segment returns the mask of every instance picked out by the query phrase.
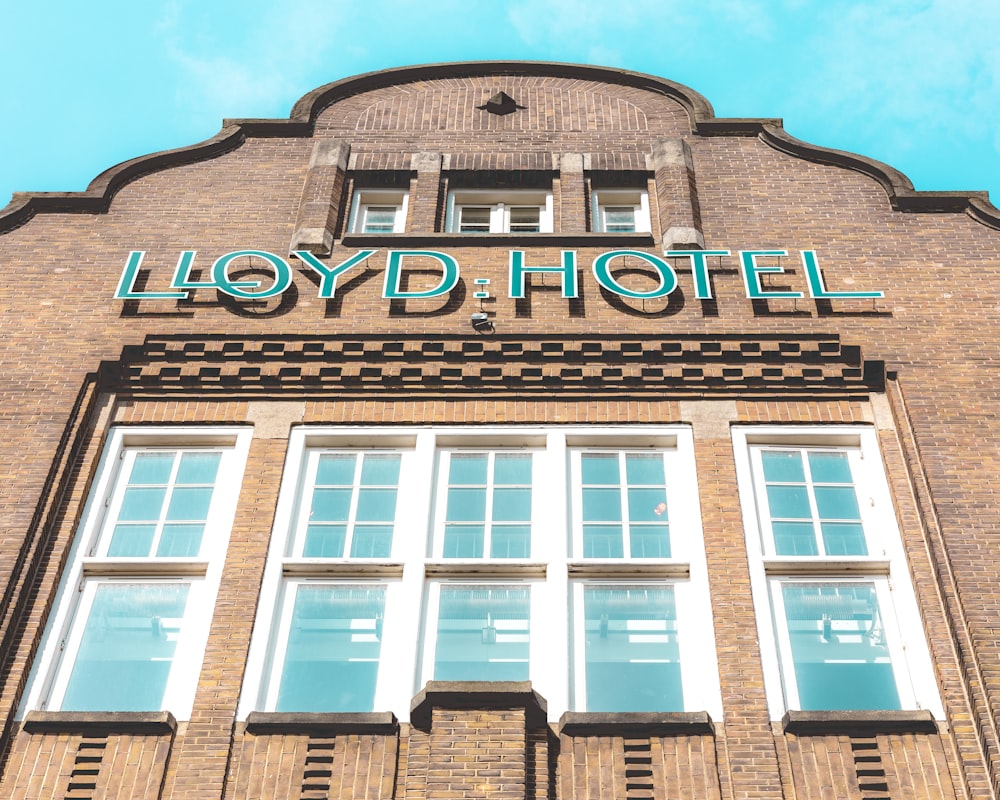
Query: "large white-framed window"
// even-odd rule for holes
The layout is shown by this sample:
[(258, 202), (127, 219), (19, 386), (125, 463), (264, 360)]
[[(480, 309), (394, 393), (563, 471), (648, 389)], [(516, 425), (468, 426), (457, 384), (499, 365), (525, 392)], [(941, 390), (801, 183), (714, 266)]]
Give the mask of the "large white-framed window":
[(553, 200), (551, 191), (528, 189), (506, 190), (471, 189), (449, 192), (446, 217), (446, 231), (453, 233), (480, 234), (494, 233), (521, 234), (549, 233), (553, 231)]
[[(299, 428), (293, 431), (240, 711), (393, 711), (404, 720), (412, 697), (428, 680), (529, 680), (547, 700), (554, 720), (566, 709), (636, 711), (647, 696), (649, 710), (704, 710), (721, 714), (690, 429), (683, 427), (482, 427), (476, 428)], [(583, 471), (590, 457), (613, 460), (622, 470), (616, 489), (626, 511), (627, 536), (637, 549), (596, 557), (582, 550)], [(615, 646), (609, 648), (592, 618), (605, 590), (630, 598), (606, 628)], [(628, 697), (611, 687), (627, 671), (635, 689)], [(376, 550), (352, 551), (358, 539), (381, 542)], [(672, 534), (663, 530), (668, 521), (677, 543), (648, 542)], [(670, 690), (661, 687), (666, 673), (671, 676)]]
[(250, 428), (118, 428), (109, 436), (76, 538), (52, 619), (23, 710), (78, 711), (171, 711), (179, 720), (189, 717), (208, 630), (223, 565), (251, 434)]
[(651, 231), (649, 196), (645, 189), (614, 188), (596, 189), (592, 192), (592, 227), (595, 232), (616, 233), (647, 233)]
[(741, 426), (733, 429), (734, 446), (771, 716), (776, 720), (787, 710), (826, 711), (928, 709), (940, 716), (941, 708), (893, 506), (881, 460), (876, 431), (869, 426)]
[(350, 233), (383, 234), (404, 232), (408, 201), (408, 192), (402, 189), (376, 189), (356, 188), (353, 194), (348, 229)]

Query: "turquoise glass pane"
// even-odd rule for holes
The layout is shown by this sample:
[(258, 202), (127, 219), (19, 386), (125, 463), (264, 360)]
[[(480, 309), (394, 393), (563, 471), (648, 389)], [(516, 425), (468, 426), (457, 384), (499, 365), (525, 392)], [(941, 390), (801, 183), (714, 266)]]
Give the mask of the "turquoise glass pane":
[(175, 483), (182, 484), (214, 484), (221, 459), (221, 453), (215, 452), (188, 452), (182, 454)]
[(190, 587), (186, 584), (104, 584), (96, 588), (93, 604), (84, 627), (80, 646), (73, 663), (66, 692), (61, 705), (62, 711), (155, 711), (161, 708)]
[(313, 525), (308, 526), (303, 547), (303, 557), (312, 558), (343, 558), (346, 536), (346, 527), (342, 525)]
[(449, 479), (449, 485), (476, 485), (485, 486), (487, 482), (488, 455), (478, 453), (472, 454), (454, 453), (451, 456)]
[(392, 522), (395, 518), (397, 489), (375, 489), (361, 488), (358, 494), (358, 503), (356, 513), (356, 519), (360, 522)]
[(863, 528), (860, 524), (852, 523), (827, 523), (821, 523), (821, 528), (826, 554), (830, 556), (863, 556), (868, 554)]
[(316, 488), (313, 494), (310, 521), (314, 522), (329, 521), (343, 522), (348, 520), (352, 495), (352, 489)]
[(587, 522), (597, 522), (604, 521), (617, 522), (622, 520), (621, 496), (620, 491), (616, 488), (607, 489), (603, 488), (583, 488), (583, 520)]
[(448, 491), (446, 521), (485, 521), (486, 505), (486, 488), (461, 488), (451, 487)]
[(665, 523), (660, 525), (650, 525), (632, 526), (630, 530), (630, 555), (634, 558), (669, 558), (671, 554), (669, 528)]
[(583, 525), (583, 557), (588, 558), (624, 558), (623, 531), (621, 525)]
[(806, 486), (778, 486), (768, 485), (767, 492), (770, 516), (774, 518), (808, 519), (812, 517)]
[(654, 454), (626, 454), (625, 458), (626, 464), (626, 476), (628, 485), (649, 485), (664, 486), (666, 482), (665, 477), (663, 457), (660, 453)]
[(528, 679), (529, 637), (529, 589), (497, 587), (457, 587), (443, 586), (441, 590), (433, 680), (470, 681), (522, 681)]
[(156, 557), (196, 557), (200, 550), (204, 529), (204, 524), (169, 524), (164, 525), (157, 548)]
[(530, 558), (530, 536), (531, 530), (529, 526), (496, 525), (492, 528), (490, 557), (495, 558)]
[(667, 518), (666, 495), (663, 488), (645, 488), (637, 489), (631, 488), (627, 491), (629, 514), (629, 519), (633, 522), (653, 522), (658, 521), (665, 522)]
[(899, 710), (900, 704), (874, 585), (869, 583), (783, 584), (782, 591), (800, 708), (804, 710)]
[(495, 488), (493, 498), (493, 511), (492, 516), (494, 521), (531, 521), (531, 488)]
[(377, 485), (388, 486), (394, 486), (398, 485), (400, 466), (400, 456), (396, 454), (370, 454), (365, 456), (362, 466), (361, 477), (361, 484), (365, 486)]
[(136, 454), (128, 481), (129, 485), (145, 484), (168, 484), (176, 452), (144, 452)]
[(161, 487), (153, 488), (146, 488), (128, 487), (125, 492), (118, 517), (118, 521), (153, 521), (158, 520), (163, 504), (167, 489)]
[(166, 519), (170, 521), (187, 520), (193, 521), (207, 519), (213, 491), (212, 487), (183, 487), (177, 486), (172, 492), (167, 512)]
[(853, 487), (840, 487), (816, 486), (814, 489), (819, 517), (823, 519), (831, 519), (854, 520), (860, 519), (859, 511), (856, 494)]
[(523, 485), (530, 486), (532, 481), (532, 455), (527, 453), (496, 453), (494, 461), (494, 485)]
[(761, 457), (765, 480), (769, 482), (798, 483), (805, 483), (805, 475), (801, 455), (796, 451), (779, 451), (765, 450), (761, 452)]
[(772, 522), (772, 528), (776, 555), (803, 556), (818, 555), (815, 531), (812, 522)]
[(353, 454), (335, 454), (327, 453), (321, 455), (317, 466), (316, 484), (320, 486), (351, 486), (354, 482), (355, 467), (357, 456)]
[(808, 454), (810, 470), (812, 475), (812, 480), (817, 483), (838, 483), (849, 484), (853, 483), (847, 454), (840, 452), (814, 452)]
[(351, 557), (368, 558), (385, 558), (390, 557), (393, 531), (392, 526), (360, 525), (355, 527), (351, 547)]
[(481, 558), (483, 555), (485, 535), (485, 529), (483, 525), (454, 525), (450, 524), (445, 527), (443, 547), (443, 558)]
[(145, 557), (149, 556), (156, 530), (156, 526), (152, 524), (117, 524), (114, 529), (107, 555), (111, 557)]
[(602, 454), (592, 453), (583, 453), (581, 457), (581, 480), (584, 485), (619, 485), (619, 464), (618, 455), (613, 453)]
[(373, 710), (380, 652), (382, 621), (384, 617), (385, 587), (339, 586), (299, 586), (295, 599), (275, 711), (283, 712), (369, 712)]
[(673, 587), (653, 588), (624, 586), (586, 587), (584, 591), (586, 695), (586, 711), (628, 712), (639, 711), (684, 711)]

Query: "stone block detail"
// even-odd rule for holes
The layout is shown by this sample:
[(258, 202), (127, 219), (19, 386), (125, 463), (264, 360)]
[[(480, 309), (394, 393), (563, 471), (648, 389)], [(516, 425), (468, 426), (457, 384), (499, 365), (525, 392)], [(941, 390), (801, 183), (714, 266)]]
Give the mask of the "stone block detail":
[(294, 231), (289, 250), (307, 250), (317, 255), (328, 255), (332, 248), (344, 202), (343, 194), (350, 147), (349, 143), (339, 140), (320, 140), (314, 145), (301, 197)]
[(664, 231), (663, 250), (705, 248), (693, 157), (687, 142), (682, 139), (659, 139), (653, 143), (650, 164), (654, 171), (654, 180), (660, 230)]

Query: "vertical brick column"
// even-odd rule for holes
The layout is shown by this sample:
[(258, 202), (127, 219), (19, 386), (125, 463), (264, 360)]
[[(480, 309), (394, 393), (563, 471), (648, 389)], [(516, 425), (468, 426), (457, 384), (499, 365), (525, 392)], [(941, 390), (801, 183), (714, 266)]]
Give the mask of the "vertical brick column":
[(290, 250), (307, 250), (317, 255), (328, 255), (331, 251), (340, 219), (350, 144), (340, 140), (319, 140), (314, 145), (301, 198)]
[(702, 228), (700, 209), (698, 201), (694, 165), (690, 149), (684, 139), (661, 139), (654, 142), (652, 150), (651, 163), (654, 173), (660, 228), (663, 232), (663, 250), (705, 248), (705, 243)]
[(416, 180), (411, 182), (411, 190), (406, 228), (407, 232), (424, 233), (431, 233), (439, 229), (437, 225), (441, 183), (442, 157), (440, 153), (432, 152), (420, 152), (412, 154), (411, 167), (416, 172)]
[(715, 631), (724, 716), (724, 733), (717, 737), (723, 797), (738, 800), (749, 798), (780, 800), (783, 796), (775, 737), (770, 723), (746, 550), (729, 423), (737, 420), (736, 401), (681, 402), (681, 419), (692, 422), (702, 519)]
[(584, 179), (584, 156), (580, 154), (565, 153), (558, 156), (558, 194), (556, 199), (558, 206), (556, 217), (556, 232), (567, 234), (583, 232), (587, 231), (587, 200)]
[(526, 800), (537, 780), (537, 766), (534, 762), (535, 748), (529, 746), (529, 733), (546, 726), (546, 705), (544, 699), (531, 690), (530, 682), (429, 682), (413, 702), (410, 719), (414, 727), (427, 731), (429, 748), (426, 772), (426, 800), (486, 799), (495, 800)]

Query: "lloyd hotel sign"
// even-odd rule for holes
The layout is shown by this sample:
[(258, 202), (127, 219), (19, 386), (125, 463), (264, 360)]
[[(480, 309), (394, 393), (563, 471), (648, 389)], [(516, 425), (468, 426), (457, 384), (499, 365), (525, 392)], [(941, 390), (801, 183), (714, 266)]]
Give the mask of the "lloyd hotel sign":
[[(215, 289), (234, 298), (258, 300), (282, 295), (292, 284), (293, 271), (288, 259), (267, 251), (247, 249), (226, 253), (214, 261), (206, 280), (192, 280), (197, 251), (182, 250), (170, 284), (159, 291), (136, 287), (145, 255), (144, 251), (132, 251), (127, 259), (114, 298), (126, 300), (186, 299), (193, 289)], [(695, 299), (713, 299), (710, 277), (711, 264), (733, 257), (729, 250), (670, 250), (664, 257), (636, 250), (612, 250), (599, 254), (592, 263), (593, 278), (603, 289), (628, 299), (650, 299), (668, 296), (679, 287), (675, 265), (691, 268)], [(383, 299), (418, 299), (444, 296), (457, 286), (461, 272), (458, 260), (450, 254), (432, 250), (389, 250), (385, 256)], [(800, 250), (806, 293), (790, 289), (777, 290), (764, 287), (762, 276), (786, 272), (779, 259), (788, 256), (787, 250), (741, 250), (736, 255), (747, 299), (811, 298), (816, 299), (848, 299), (883, 298), (883, 291), (827, 291), (815, 250)], [(517, 299), (525, 297), (526, 279), (529, 274), (555, 274), (561, 281), (563, 298), (578, 298), (578, 258), (575, 250), (563, 250), (559, 265), (528, 264), (524, 250), (509, 250), (507, 297)], [(339, 278), (376, 256), (379, 251), (366, 248), (335, 265), (321, 260), (306, 250), (293, 251), (291, 255), (319, 277), (318, 298), (329, 299), (336, 296)], [(630, 263), (654, 271), (659, 286), (640, 292), (620, 284), (613, 271)], [(270, 282), (258, 280), (235, 280), (230, 276), (239, 259), (262, 260), (272, 274)], [(403, 288), (405, 270), (419, 266), (422, 272), (431, 268), (440, 275), (436, 287), (412, 291)], [(489, 298), (488, 280), (477, 277), (474, 298)]]

